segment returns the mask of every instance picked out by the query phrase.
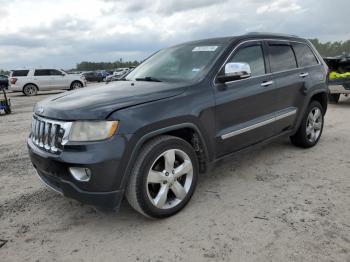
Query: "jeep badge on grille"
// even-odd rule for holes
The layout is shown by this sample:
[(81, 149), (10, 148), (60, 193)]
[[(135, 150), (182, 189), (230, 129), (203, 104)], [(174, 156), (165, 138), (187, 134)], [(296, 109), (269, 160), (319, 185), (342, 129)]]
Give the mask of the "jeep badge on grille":
[(39, 107), (37, 110), (38, 113), (41, 114), (44, 112), (44, 108), (43, 107)]

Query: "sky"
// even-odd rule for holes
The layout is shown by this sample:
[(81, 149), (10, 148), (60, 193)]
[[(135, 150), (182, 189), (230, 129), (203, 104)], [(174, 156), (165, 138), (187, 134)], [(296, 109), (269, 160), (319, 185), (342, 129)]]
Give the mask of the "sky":
[(80, 61), (115, 61), (120, 59), (127, 60), (142, 60), (159, 49), (186, 41), (221, 36), (232, 36), (252, 32), (270, 32), (292, 34), (308, 38), (318, 38), (322, 41), (338, 41), (350, 39), (350, 35), (348, 13), (350, 9), (350, 0), (344, 0), (223, 0), (39, 0), (0, 0), (0, 69), (12, 69), (38, 67), (50, 67), (67, 69), (74, 68)]

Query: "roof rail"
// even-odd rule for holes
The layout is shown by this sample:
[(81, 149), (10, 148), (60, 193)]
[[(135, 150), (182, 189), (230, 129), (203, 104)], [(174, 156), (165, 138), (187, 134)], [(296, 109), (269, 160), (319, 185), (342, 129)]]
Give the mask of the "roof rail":
[(262, 32), (249, 32), (244, 35), (270, 35), (277, 36), (292, 37), (298, 37), (297, 35), (283, 34), (278, 33)]

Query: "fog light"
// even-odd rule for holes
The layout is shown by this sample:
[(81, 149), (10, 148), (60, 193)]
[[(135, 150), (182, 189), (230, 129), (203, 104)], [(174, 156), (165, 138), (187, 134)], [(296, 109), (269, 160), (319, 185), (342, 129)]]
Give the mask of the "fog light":
[(91, 173), (90, 169), (81, 167), (70, 167), (69, 170), (73, 177), (78, 181), (83, 182), (87, 182), (89, 181), (91, 177)]

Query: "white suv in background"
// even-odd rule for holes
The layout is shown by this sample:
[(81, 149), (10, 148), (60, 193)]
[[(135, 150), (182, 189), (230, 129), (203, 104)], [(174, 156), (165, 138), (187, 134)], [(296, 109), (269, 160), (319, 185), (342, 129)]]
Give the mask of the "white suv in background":
[(62, 70), (50, 69), (27, 69), (25, 70), (12, 70), (10, 76), (10, 90), (23, 92), (25, 95), (30, 96), (36, 95), (38, 91), (56, 90), (63, 89), (70, 90), (80, 88), (86, 86), (86, 82), (85, 78), (81, 75), (75, 74), (68, 74)]

